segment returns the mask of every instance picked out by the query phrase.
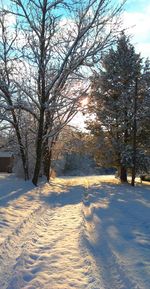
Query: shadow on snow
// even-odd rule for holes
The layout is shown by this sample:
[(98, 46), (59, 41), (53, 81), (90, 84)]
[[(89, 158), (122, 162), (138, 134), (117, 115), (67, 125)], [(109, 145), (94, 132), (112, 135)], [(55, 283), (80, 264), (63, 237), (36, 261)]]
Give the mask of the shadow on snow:
[(52, 207), (58, 207), (68, 205), (72, 205), (79, 204), (82, 200), (84, 189), (84, 187), (80, 186), (71, 187), (67, 187), (62, 185), (60, 186), (63, 191), (59, 192), (50, 192), (49, 195), (40, 195), (41, 201), (45, 202)]
[(28, 192), (28, 191), (33, 189), (35, 188), (31, 182), (32, 181), (25, 181), (16, 177), (15, 175), (9, 174), (0, 174), (0, 206), (2, 207), (6, 206), (5, 207), (9, 205), (9, 202), (19, 198), (21, 196)]
[[(86, 247), (98, 263), (105, 268), (116, 266), (117, 269), (120, 275), (126, 284), (127, 288), (134, 288), (132, 281), (131, 275), (135, 273), (139, 280), (144, 280), (145, 283), (143, 288), (148, 288), (147, 285), (150, 281), (149, 267), (150, 253), (150, 225), (149, 221), (150, 211), (150, 187), (146, 186), (137, 186), (133, 188), (129, 185), (110, 185), (105, 183), (101, 183), (100, 186), (92, 186), (90, 190), (89, 199), (87, 203), (86, 202), (83, 209), (84, 225), (83, 234), (81, 240), (81, 244)], [(131, 272), (129, 279), (128, 277), (128, 273), (126, 274), (128, 266), (129, 265)], [(111, 272), (107, 273), (105, 269), (106, 278), (111, 278)], [(124, 260), (128, 263), (124, 263), (124, 271), (120, 260)], [(136, 273), (133, 271), (131, 270), (136, 267)]]

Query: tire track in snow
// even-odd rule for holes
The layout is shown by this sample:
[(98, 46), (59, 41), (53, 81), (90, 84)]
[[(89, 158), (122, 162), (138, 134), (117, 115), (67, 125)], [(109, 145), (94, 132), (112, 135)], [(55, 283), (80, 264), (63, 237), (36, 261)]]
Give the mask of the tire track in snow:
[[(45, 198), (45, 202), (41, 203), (42, 199), (39, 199), (39, 209), (22, 222), (3, 244), (2, 259), (0, 262), (1, 270), (0, 281), (0, 289), (97, 289), (141, 289), (145, 288), (133, 280), (126, 263), (120, 257), (113, 246), (113, 243), (108, 241), (107, 222), (105, 212), (101, 219), (101, 212), (96, 210), (94, 200), (92, 199), (95, 187), (91, 188), (93, 179), (85, 178), (76, 179), (74, 184), (70, 179), (70, 184), (64, 181), (65, 189), (67, 192), (67, 185), (72, 187), (67, 197), (64, 192), (59, 194), (55, 200), (54, 194), (52, 197)], [(105, 210), (105, 206), (109, 200), (110, 194), (107, 188), (105, 195), (103, 186), (103, 192), (99, 199), (100, 205), (103, 205), (103, 213)], [(126, 215), (121, 206), (117, 207), (114, 202), (115, 214), (119, 215), (121, 214)], [(83, 193), (90, 196), (91, 202), (87, 200), (82, 208), (81, 200)], [(54, 183), (55, 193), (60, 192), (61, 181), (57, 188)], [(70, 194), (75, 196), (73, 200), (70, 198)], [(85, 210), (83, 216), (81, 209)], [(93, 184), (97, 183), (96, 178)], [(97, 192), (100, 196), (101, 191)]]
[(3, 245), (1, 265), (3, 265), (0, 276), (0, 289), (25, 289), (29, 288), (36, 289), (68, 289), (72, 288), (83, 289), (104, 289), (99, 279), (99, 273), (96, 267), (94, 259), (88, 255), (88, 251), (82, 247), (81, 241), (81, 236), (83, 220), (81, 212), (82, 205), (81, 200), (83, 191), (77, 192), (79, 188), (74, 188), (74, 194), (80, 193), (80, 202), (73, 204), (67, 204), (52, 208), (49, 204), (44, 204), (38, 209), (14, 231), (11, 237), (8, 238)]
[(16, 261), (16, 259), (20, 254), (23, 249), (23, 247), (30, 235), (30, 233), (38, 220), (38, 215), (40, 215), (43, 213), (44, 209), (41, 203), (37, 208), (30, 213), (25, 219), (23, 219), (11, 233), (11, 234), (7, 236), (3, 243), (1, 244), (0, 253), (0, 288), (7, 288), (7, 286), (6, 285), (13, 270), (13, 266), (15, 265)]

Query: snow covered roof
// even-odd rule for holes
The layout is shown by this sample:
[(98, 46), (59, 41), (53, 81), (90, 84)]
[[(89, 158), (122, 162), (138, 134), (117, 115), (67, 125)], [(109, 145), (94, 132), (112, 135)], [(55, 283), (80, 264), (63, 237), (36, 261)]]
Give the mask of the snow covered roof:
[(8, 158), (13, 156), (13, 152), (4, 151), (0, 151), (0, 158), (7, 158), (8, 156)]

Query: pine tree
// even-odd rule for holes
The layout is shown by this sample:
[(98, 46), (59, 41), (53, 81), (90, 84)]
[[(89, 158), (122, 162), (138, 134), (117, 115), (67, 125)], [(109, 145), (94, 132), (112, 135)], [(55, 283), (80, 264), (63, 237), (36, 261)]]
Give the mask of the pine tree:
[(122, 32), (117, 42), (117, 46), (110, 49), (108, 53), (103, 57), (100, 71), (94, 75), (92, 82), (92, 93), (91, 97), (93, 105), (92, 111), (95, 112), (97, 120), (101, 128), (106, 131), (113, 151), (113, 165), (118, 167), (120, 179), (125, 182), (127, 181), (127, 168), (133, 166), (133, 149), (132, 144), (133, 138), (134, 116), (134, 111), (135, 87), (136, 79), (141, 77), (141, 61), (140, 55), (135, 52), (134, 46), (130, 43), (130, 39)]
[(145, 61), (142, 75), (143, 93), (143, 103), (141, 107), (141, 117), (142, 127), (140, 137), (140, 142), (142, 147), (146, 149), (144, 150), (149, 150), (149, 154), (150, 152), (150, 60), (147, 58)]

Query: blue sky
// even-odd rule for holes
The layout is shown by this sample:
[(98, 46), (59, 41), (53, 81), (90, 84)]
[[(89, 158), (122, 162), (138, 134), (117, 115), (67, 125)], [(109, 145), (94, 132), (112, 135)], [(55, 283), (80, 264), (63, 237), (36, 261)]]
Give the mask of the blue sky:
[[(150, 59), (150, 0), (127, 0), (127, 2), (124, 7), (124, 11), (122, 16), (124, 23), (124, 27), (127, 28), (128, 26), (128, 34), (132, 36), (131, 42), (132, 42), (135, 47), (136, 51), (136, 52), (140, 53), (143, 58), (149, 57)], [(73, 121), (72, 120), (72, 125), (80, 127), (82, 130), (85, 126), (84, 120), (83, 116), (78, 115), (78, 117), (75, 117)], [(123, 1), (119, 0), (117, 1), (121, 2)], [(79, 122), (80, 119), (80, 124)]]
[(140, 11), (142, 8), (142, 10), (145, 9), (146, 5), (147, 7), (148, 1), (149, 0), (127, 0), (126, 4), (124, 5), (127, 7), (128, 11)]
[(150, 1), (146, 0), (127, 0), (127, 3), (125, 4), (123, 16), (124, 22), (124, 27), (129, 27), (128, 32), (132, 37), (132, 42), (135, 46), (137, 52), (140, 52), (142, 57), (150, 57)]
[[(135, 47), (137, 52), (140, 52), (142, 57), (147, 58), (145, 57), (150, 57), (150, 0), (127, 0), (127, 1), (124, 7), (124, 11), (122, 16), (124, 24), (124, 27), (127, 28), (128, 26), (128, 34), (132, 36), (132, 42)], [(124, 0), (111, 0), (115, 2), (114, 3), (118, 2), (119, 3), (123, 1)], [(9, 3), (10, 0), (3, 0), (4, 4)]]

